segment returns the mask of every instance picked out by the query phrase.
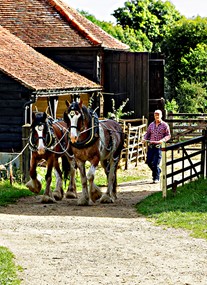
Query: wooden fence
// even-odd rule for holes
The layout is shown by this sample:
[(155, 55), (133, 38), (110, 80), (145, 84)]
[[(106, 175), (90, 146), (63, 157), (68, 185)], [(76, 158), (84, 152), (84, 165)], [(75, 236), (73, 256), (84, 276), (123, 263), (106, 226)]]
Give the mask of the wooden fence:
[(199, 136), (183, 142), (163, 147), (162, 150), (162, 189), (163, 197), (167, 197), (167, 189), (172, 189), (172, 191), (176, 192), (176, 189), (179, 184), (183, 184), (188, 181), (192, 181), (193, 179), (198, 178), (202, 176), (207, 178), (207, 131), (204, 131), (202, 136)]
[(122, 125), (123, 131), (125, 134), (125, 141), (123, 151), (122, 149), (121, 160), (120, 165), (124, 167), (124, 169), (128, 169), (129, 168), (129, 164), (133, 164), (137, 166), (139, 160), (145, 159), (146, 157), (146, 144), (142, 144), (142, 139), (147, 129), (147, 119), (143, 117), (142, 119), (120, 120), (120, 124)]
[(202, 135), (202, 131), (206, 129), (207, 125), (207, 114), (200, 113), (196, 114), (182, 113), (167, 113), (166, 116), (165, 121), (169, 124), (171, 131), (172, 138), (171, 141), (176, 142), (185, 140)]

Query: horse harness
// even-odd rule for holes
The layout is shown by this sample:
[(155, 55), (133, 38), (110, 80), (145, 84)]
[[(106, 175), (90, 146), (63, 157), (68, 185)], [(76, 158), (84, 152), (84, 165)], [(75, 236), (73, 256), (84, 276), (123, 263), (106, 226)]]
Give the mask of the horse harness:
[[(56, 137), (54, 133), (53, 126), (52, 128), (53, 120), (49, 118), (48, 119), (48, 120), (44, 122), (39, 121), (38, 123), (31, 126), (31, 128), (29, 138), (29, 146), (31, 151), (37, 151), (37, 142), (40, 138), (41, 139), (43, 140), (46, 147), (49, 150), (54, 148), (56, 144)], [(40, 132), (41, 130), (43, 135), (44, 132), (45, 134), (45, 136), (35, 136), (36, 129), (35, 131), (36, 126)]]
[[(90, 123), (87, 129), (87, 130), (82, 131), (82, 133), (89, 131), (89, 135), (88, 136), (85, 140), (78, 142), (73, 143), (71, 142), (70, 142), (72, 147), (73, 146), (77, 148), (83, 148), (88, 147), (92, 145), (96, 142), (99, 137), (99, 120), (97, 115), (93, 110), (89, 109), (90, 118)], [(84, 120), (84, 116), (83, 112), (81, 112), (82, 120)], [(72, 128), (77, 128), (77, 126), (70, 126), (70, 130)]]

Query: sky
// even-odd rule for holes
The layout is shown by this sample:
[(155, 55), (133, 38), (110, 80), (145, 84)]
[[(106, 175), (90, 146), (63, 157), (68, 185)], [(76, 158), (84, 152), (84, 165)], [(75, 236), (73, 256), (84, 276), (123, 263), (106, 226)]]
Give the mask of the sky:
[[(126, 0), (62, 0), (65, 2), (75, 9), (83, 10), (88, 12), (96, 17), (98, 20), (116, 23), (116, 19), (112, 16), (111, 15), (114, 11), (116, 9), (120, 7), (124, 7), (124, 2), (125, 4)], [(198, 15), (202, 17), (207, 17), (207, 0), (170, 0), (174, 5), (179, 12), (188, 18), (190, 18)]]

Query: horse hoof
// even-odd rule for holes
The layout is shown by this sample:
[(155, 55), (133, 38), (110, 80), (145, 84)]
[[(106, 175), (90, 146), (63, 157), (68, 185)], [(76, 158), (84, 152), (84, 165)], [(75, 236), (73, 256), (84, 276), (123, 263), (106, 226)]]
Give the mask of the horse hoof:
[(77, 205), (80, 206), (88, 206), (89, 204), (89, 200), (84, 197), (80, 197), (82, 198), (78, 199)]
[(68, 199), (77, 199), (77, 197), (76, 193), (75, 193), (71, 191), (67, 191), (65, 194), (65, 198)]
[(36, 194), (38, 194), (40, 191), (42, 186), (40, 182), (38, 180), (34, 181), (32, 179), (30, 180), (26, 183), (26, 187), (32, 192)]
[(45, 204), (56, 203), (56, 200), (54, 198), (47, 195), (43, 195), (41, 201), (41, 203)]
[(91, 199), (94, 203), (101, 198), (102, 194), (103, 194), (100, 189), (96, 184), (93, 184), (93, 188), (90, 194), (91, 198)]
[(106, 204), (113, 203), (114, 203), (115, 199), (116, 198), (113, 198), (105, 194), (100, 198), (100, 203)]
[(59, 191), (54, 191), (53, 194), (53, 198), (57, 201), (58, 201), (62, 200), (63, 196), (62, 195)]
[(92, 191), (91, 194), (91, 199), (94, 203), (102, 197), (102, 191), (101, 193), (100, 189), (96, 189)]

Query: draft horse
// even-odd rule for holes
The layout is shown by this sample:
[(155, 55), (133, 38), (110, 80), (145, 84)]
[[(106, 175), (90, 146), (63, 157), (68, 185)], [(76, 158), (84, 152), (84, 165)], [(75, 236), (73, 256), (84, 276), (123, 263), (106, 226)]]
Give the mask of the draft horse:
[[(40, 182), (37, 177), (37, 168), (38, 164), (41, 160), (45, 160), (47, 164), (47, 171), (45, 176), (46, 184), (46, 188), (42, 197), (41, 202), (44, 203), (49, 203), (54, 202), (63, 198), (64, 194), (62, 184), (62, 172), (60, 168), (58, 159), (62, 156), (62, 165), (63, 171), (66, 177), (70, 172), (70, 184), (67, 190), (66, 194), (66, 198), (77, 198), (75, 178), (75, 162), (72, 154), (70, 150), (70, 146), (68, 138), (67, 129), (66, 123), (62, 120), (54, 120), (47, 116), (46, 112), (32, 112), (32, 123), (30, 129), (29, 142), (29, 146), (32, 151), (30, 163), (30, 175), (31, 179), (25, 185), (33, 192), (37, 194), (40, 192), (42, 186)], [(54, 192), (52, 192), (50, 187), (52, 179), (52, 172), (54, 166), (56, 178), (56, 188)]]
[[(82, 194), (78, 201), (78, 205), (90, 205), (100, 198), (100, 203), (113, 203), (117, 197), (116, 187), (117, 185), (117, 169), (120, 158), (121, 151), (124, 143), (124, 135), (121, 127), (118, 122), (109, 119), (101, 121), (99, 121), (96, 113), (89, 109), (80, 102), (76, 102), (70, 103), (66, 100), (66, 106), (67, 108), (63, 116), (68, 127), (71, 147), (78, 167), (79, 167), (82, 186)], [(107, 177), (107, 190), (103, 196), (100, 190), (94, 183), (95, 171), (100, 161)], [(91, 166), (86, 176), (85, 165), (86, 161), (90, 161)], [(87, 179), (89, 183), (89, 192), (88, 190)]]

